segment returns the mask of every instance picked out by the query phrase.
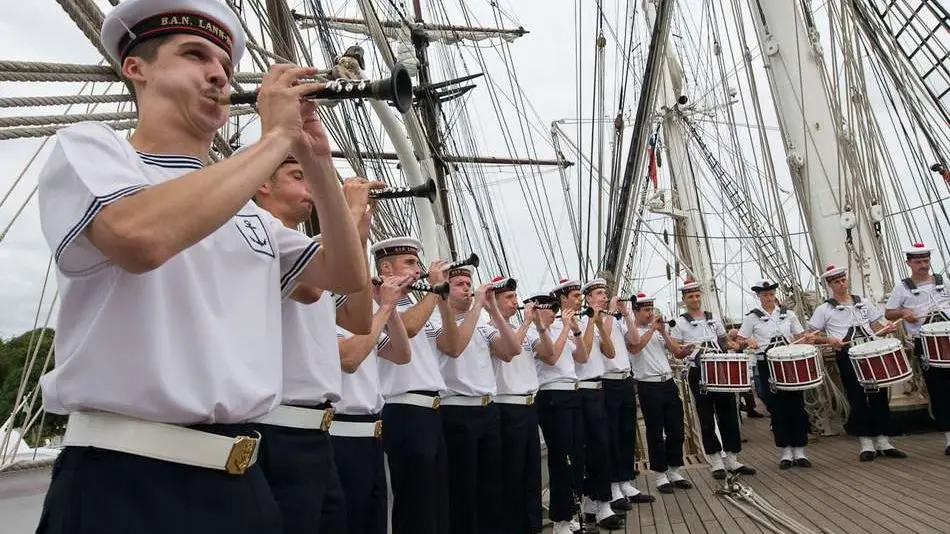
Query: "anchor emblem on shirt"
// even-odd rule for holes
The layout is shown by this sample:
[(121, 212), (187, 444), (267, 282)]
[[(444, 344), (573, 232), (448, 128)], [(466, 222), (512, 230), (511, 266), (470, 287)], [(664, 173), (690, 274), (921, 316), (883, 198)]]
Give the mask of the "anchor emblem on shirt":
[(244, 226), (251, 231), (253, 237), (250, 239), (255, 243), (261, 246), (266, 244), (268, 242), (265, 240), (261, 240), (258, 236), (256, 231), (257, 229), (255, 225), (249, 220), (244, 220)]
[(254, 252), (275, 258), (275, 252), (271, 244), (266, 230), (264, 224), (259, 215), (255, 214), (237, 214), (234, 223), (246, 243)]

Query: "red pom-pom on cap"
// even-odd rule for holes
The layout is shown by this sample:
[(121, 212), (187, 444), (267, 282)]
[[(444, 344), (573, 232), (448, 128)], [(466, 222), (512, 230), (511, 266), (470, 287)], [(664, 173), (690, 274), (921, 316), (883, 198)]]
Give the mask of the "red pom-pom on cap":
[(826, 271), (830, 271), (836, 268), (834, 267), (836, 266), (828, 264), (825, 269)]
[(637, 298), (644, 298), (648, 296), (646, 294), (641, 292), (641, 293), (636, 294)]
[(499, 282), (505, 279), (505, 277), (501, 276), (496, 276), (490, 281), (493, 283)]

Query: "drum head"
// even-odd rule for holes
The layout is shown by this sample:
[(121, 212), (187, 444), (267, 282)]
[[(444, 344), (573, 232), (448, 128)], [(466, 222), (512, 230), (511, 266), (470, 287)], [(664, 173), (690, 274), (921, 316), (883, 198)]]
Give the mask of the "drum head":
[(890, 338), (871, 340), (851, 347), (849, 351), (850, 355), (855, 356), (886, 353), (891, 352), (900, 348), (901, 344), (900, 340)]
[(798, 358), (814, 354), (818, 352), (818, 349), (812, 345), (804, 344), (794, 344), (775, 347), (766, 352), (768, 358), (778, 359), (789, 358)]
[(921, 334), (942, 335), (950, 335), (950, 322), (946, 321), (940, 321), (938, 322), (928, 323), (921, 326), (920, 330)]

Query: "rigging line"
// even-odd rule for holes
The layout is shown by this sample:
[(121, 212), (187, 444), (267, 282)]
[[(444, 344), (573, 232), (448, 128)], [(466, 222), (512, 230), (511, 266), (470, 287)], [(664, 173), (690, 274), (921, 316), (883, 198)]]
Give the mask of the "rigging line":
[[(580, 0), (574, 0), (575, 15), (574, 22), (574, 28), (576, 45), (574, 67), (575, 65), (575, 84), (576, 90), (575, 103), (577, 116), (581, 115), (583, 92), (581, 80), (583, 76), (582, 49), (582, 17)], [(581, 241), (580, 245), (585, 249), (584, 255), (589, 258), (589, 243), (590, 225), (585, 231), (583, 219), (579, 219), (578, 224), (580, 231)], [(583, 206), (583, 188), (581, 184), (581, 171), (578, 167), (577, 178), (578, 189), (577, 194), (577, 205), (579, 209)], [(578, 264), (579, 276), (586, 274), (587, 268), (586, 257), (584, 262)], [(582, 142), (582, 126), (578, 124), (576, 133), (578, 142)]]

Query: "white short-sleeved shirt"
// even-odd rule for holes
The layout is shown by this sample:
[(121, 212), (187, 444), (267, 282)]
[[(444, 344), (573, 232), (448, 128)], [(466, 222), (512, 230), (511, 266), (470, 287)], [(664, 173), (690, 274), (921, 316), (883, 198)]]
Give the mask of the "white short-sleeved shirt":
[[(457, 358), (453, 358), (439, 351), (432, 339), (433, 349), (439, 353), (440, 367), (446, 387), (441, 393), (442, 396), (462, 395), (471, 396), (494, 395), (497, 390), (489, 345), (499, 334), (497, 329), (479, 317), (469, 343)], [(441, 315), (436, 312), (430, 320), (434, 328), (441, 330), (442, 324)], [(460, 325), (468, 314), (456, 314), (456, 323)]]
[(538, 389), (538, 378), (534, 362), (533, 348), (538, 341), (538, 335), (534, 325), (530, 325), (525, 335), (521, 352), (512, 358), (511, 362), (505, 362), (497, 358), (492, 358), (498, 395), (523, 395), (534, 394)]
[[(676, 318), (676, 326), (673, 327), (670, 333), (671, 337), (681, 343), (688, 344), (694, 344), (697, 349), (704, 343), (711, 344), (718, 346), (718, 339), (726, 335), (726, 332), (722, 322), (719, 318), (714, 316), (708, 320), (704, 317), (687, 320), (681, 315)], [(691, 355), (690, 360), (695, 357)]]
[(317, 301), (306, 306), (289, 298), (285, 299), (282, 306), (283, 345), (284, 361), (282, 404), (313, 406), (328, 402), (335, 402), (340, 398), (342, 373), (336, 333), (336, 309), (344, 304), (346, 297), (324, 291)]
[[(593, 331), (593, 341), (588, 355), (588, 359), (586, 363), (575, 362), (575, 369), (578, 380), (592, 380), (601, 378), (605, 372), (605, 357), (600, 348), (600, 334), (595, 325)], [(581, 332), (585, 332), (590, 319), (586, 317), (582, 317), (578, 322)], [(578, 342), (583, 342), (579, 339)]]
[[(384, 359), (378, 360), (381, 386), (384, 397), (389, 397), (402, 394), (411, 391), (431, 391), (436, 392), (445, 390), (445, 384), (440, 371), (439, 357), (433, 346), (434, 341), (441, 332), (432, 326), (431, 320), (413, 337), (409, 339), (411, 351), (411, 358), (409, 363), (398, 365)], [(412, 300), (405, 298), (397, 302), (397, 312), (402, 313), (413, 306)], [(440, 312), (436, 308), (434, 315)]]
[[(360, 365), (353, 373), (344, 373), (342, 377), (342, 392), (339, 400), (335, 402), (333, 406), (335, 411), (342, 414), (355, 415), (370, 415), (380, 413), (385, 402), (381, 392), (379, 375), (378, 352), (390, 342), (387, 333), (381, 333), (377, 343)], [(353, 334), (337, 325), (336, 329), (338, 339), (350, 339)], [(374, 304), (374, 313), (379, 308)]]
[(84, 230), (105, 205), (203, 167), (195, 157), (140, 154), (123, 138), (102, 123), (80, 123), (58, 131), (54, 149), (39, 178), (39, 201), (42, 230), (56, 260), (61, 302), (55, 341), (56, 367), (41, 379), (45, 408), (52, 413), (64, 414), (81, 410), (106, 411), (149, 420), (177, 424), (230, 423), (250, 420), (270, 412), (280, 400), (282, 371), (281, 300), (319, 247), (306, 235), (285, 227), (275, 218), (249, 201), (223, 226), (150, 272), (133, 275), (111, 262), (84, 236)]
[[(560, 355), (554, 365), (548, 365), (536, 353), (537, 341), (532, 345), (539, 385), (555, 382), (577, 382), (578, 378), (575, 369), (573, 354), (576, 344), (582, 340), (572, 338), (570, 332)], [(547, 333), (553, 345), (558, 338), (563, 327), (562, 323), (556, 322), (548, 328)]]
[(917, 323), (903, 322), (904, 326), (909, 334), (913, 336), (919, 335), (920, 328), (928, 313), (934, 311), (941, 311), (950, 317), (950, 288), (945, 288), (941, 291), (937, 290), (934, 282), (917, 284), (918, 291), (916, 295), (904, 285), (902, 281), (896, 284), (885, 306), (888, 311), (900, 308), (908, 308), (922, 320)]
[(883, 314), (879, 307), (873, 303), (863, 299), (857, 306), (852, 303), (843, 304), (836, 307), (826, 301), (816, 308), (810, 320), (810, 327), (823, 332), (827, 335), (838, 339), (843, 339), (851, 326), (863, 328), (869, 336), (873, 336), (872, 325), (883, 318)]
[(630, 357), (625, 338), (627, 331), (627, 327), (622, 318), (619, 319), (611, 317), (610, 319), (604, 319), (614, 321), (610, 334), (610, 338), (614, 346), (615, 354), (615, 358), (604, 358), (604, 367), (607, 372), (620, 372), (629, 370), (631, 368)]
[(745, 338), (752, 338), (759, 344), (759, 348), (755, 351), (759, 359), (763, 358), (769, 345), (773, 338), (780, 337), (785, 339), (787, 343), (791, 343), (792, 339), (804, 331), (802, 326), (794, 311), (786, 309), (783, 311), (780, 307), (776, 306), (770, 314), (758, 307), (753, 309), (765, 315), (761, 318), (751, 310), (744, 318), (738, 334)]
[[(665, 342), (662, 336), (659, 332), (654, 332), (648, 342), (640, 352), (632, 355), (631, 360), (631, 367), (634, 377), (638, 380), (648, 379), (664, 375), (671, 375), (672, 371), (667, 353)], [(638, 330), (641, 336), (646, 334), (649, 327), (643, 327), (637, 326)]]

